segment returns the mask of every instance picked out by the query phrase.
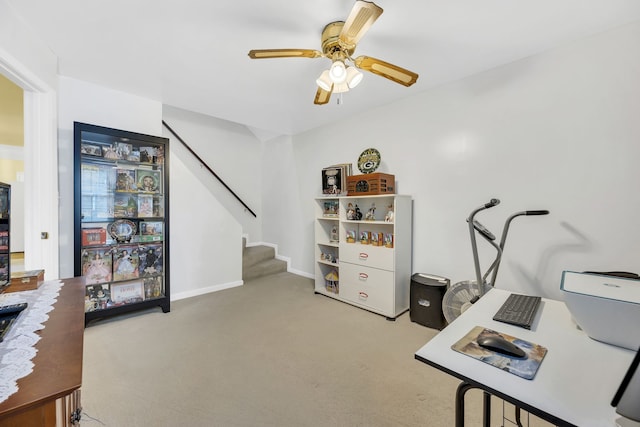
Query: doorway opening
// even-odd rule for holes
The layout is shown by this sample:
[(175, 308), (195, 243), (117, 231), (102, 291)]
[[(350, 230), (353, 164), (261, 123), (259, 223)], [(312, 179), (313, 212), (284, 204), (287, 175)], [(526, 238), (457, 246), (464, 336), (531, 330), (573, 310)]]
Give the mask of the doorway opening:
[[(23, 105), (24, 135), (23, 144), (24, 166), (24, 254), (22, 270), (45, 269), (45, 280), (59, 279), (58, 180), (57, 127), (57, 114), (55, 90), (42, 81), (15, 59), (0, 50), (0, 74), (23, 90)], [(46, 239), (40, 238), (46, 235)]]
[(23, 101), (24, 95), (23, 90), (8, 79), (0, 74), (0, 111), (0, 181), (11, 185), (11, 212), (10, 233), (11, 237), (10, 244), (10, 271), (17, 272), (24, 270), (24, 105)]

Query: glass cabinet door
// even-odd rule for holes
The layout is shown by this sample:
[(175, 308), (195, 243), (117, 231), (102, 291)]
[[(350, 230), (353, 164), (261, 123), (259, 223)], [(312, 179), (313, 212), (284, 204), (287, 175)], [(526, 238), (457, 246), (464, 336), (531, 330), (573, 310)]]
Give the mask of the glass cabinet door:
[(165, 312), (169, 311), (168, 254), (168, 139), (80, 123), (75, 123), (75, 275), (85, 277), (85, 311), (87, 320), (156, 305), (160, 306)]

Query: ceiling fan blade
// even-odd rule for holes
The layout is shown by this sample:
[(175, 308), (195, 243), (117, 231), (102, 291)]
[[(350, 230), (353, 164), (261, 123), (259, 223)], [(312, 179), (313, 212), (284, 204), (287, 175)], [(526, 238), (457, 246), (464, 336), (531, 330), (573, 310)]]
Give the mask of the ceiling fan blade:
[(319, 105), (327, 104), (329, 101), (332, 92), (330, 91), (326, 91), (319, 87), (315, 95), (314, 104)]
[(382, 14), (383, 10), (373, 2), (358, 0), (351, 11), (339, 35), (339, 39), (344, 48), (353, 50), (358, 42), (375, 21)]
[(403, 68), (372, 57), (364, 56), (360, 56), (355, 59), (354, 64), (359, 68), (373, 73), (408, 87), (415, 83), (419, 77), (418, 74)]
[(288, 57), (297, 57), (316, 58), (324, 56), (320, 51), (311, 49), (257, 49), (255, 50), (250, 50), (248, 54), (250, 58), (255, 59), (281, 58)]

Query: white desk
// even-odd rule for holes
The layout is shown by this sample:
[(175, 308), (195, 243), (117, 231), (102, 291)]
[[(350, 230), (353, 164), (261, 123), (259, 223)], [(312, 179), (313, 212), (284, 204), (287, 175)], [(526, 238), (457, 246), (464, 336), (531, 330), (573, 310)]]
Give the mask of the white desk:
[[(415, 358), (458, 378), (474, 387), (482, 389), (557, 425), (588, 427), (616, 426), (615, 421), (619, 417), (610, 403), (636, 352), (594, 341), (577, 328), (564, 302), (543, 298), (531, 330), (494, 321), (492, 317), (511, 292), (498, 289), (493, 289), (414, 354)], [(451, 346), (475, 326), (482, 326), (545, 346), (548, 351), (534, 379), (527, 380), (452, 350)]]

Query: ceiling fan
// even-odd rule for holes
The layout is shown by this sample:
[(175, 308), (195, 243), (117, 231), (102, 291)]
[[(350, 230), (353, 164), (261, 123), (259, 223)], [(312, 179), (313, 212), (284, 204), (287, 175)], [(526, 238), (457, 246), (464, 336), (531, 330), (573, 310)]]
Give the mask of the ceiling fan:
[[(368, 56), (352, 57), (358, 42), (384, 10), (372, 2), (361, 0), (357, 0), (346, 21), (338, 21), (329, 23), (322, 31), (321, 42), (322, 51), (310, 49), (264, 49), (250, 50), (248, 56), (253, 59), (283, 58), (292, 57), (315, 58), (323, 57), (331, 59), (332, 63), (330, 69), (324, 71), (316, 81), (318, 88), (315, 96), (314, 103), (320, 105), (328, 103), (332, 93), (343, 93), (354, 87), (361, 81), (363, 76), (359, 69), (367, 71), (408, 87), (417, 82), (418, 74), (393, 64)], [(349, 61), (354, 66), (348, 65)]]

